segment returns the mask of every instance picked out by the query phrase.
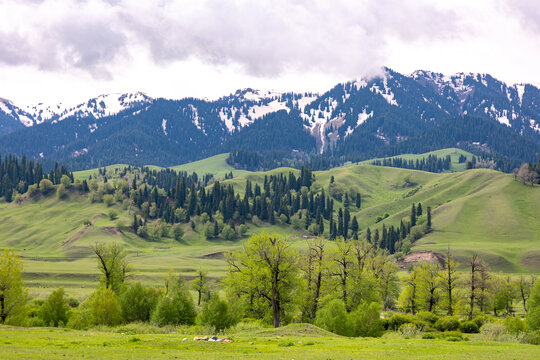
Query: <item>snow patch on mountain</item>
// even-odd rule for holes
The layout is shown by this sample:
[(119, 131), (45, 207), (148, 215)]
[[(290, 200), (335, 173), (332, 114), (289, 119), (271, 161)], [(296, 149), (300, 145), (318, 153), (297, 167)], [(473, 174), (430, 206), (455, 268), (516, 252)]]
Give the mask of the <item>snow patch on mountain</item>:
[(115, 115), (122, 111), (144, 103), (152, 102), (154, 100), (141, 92), (135, 92), (137, 93), (115, 94), (105, 94), (97, 97), (75, 107), (65, 111), (59, 116), (58, 121), (60, 121), (72, 116), (83, 117), (92, 116), (97, 119), (107, 116)]
[(365, 108), (364, 108), (362, 112), (358, 114), (358, 117), (356, 127), (360, 126), (361, 125), (371, 117), (373, 116), (373, 111), (372, 111), (369, 113), (368, 114)]
[(162, 119), (162, 128), (163, 132), (165, 135), (166, 136), (168, 135), (167, 130), (166, 132), (167, 126), (167, 119)]
[(525, 85), (521, 84), (519, 84), (515, 85), (515, 86), (518, 93), (518, 96), (520, 104), (522, 104), (523, 100), (523, 96), (525, 91)]

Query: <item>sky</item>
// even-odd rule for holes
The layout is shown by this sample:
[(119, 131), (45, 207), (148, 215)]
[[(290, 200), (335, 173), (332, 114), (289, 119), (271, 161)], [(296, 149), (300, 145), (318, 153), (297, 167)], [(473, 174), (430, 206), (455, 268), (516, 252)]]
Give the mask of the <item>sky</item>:
[(247, 87), (265, 90), (322, 92), (340, 82), (379, 75), (384, 65), (405, 74), (420, 69), (452, 74), (458, 72), (488, 73), (508, 83), (540, 83), (540, 8), (534, 0), (407, 0), (275, 0), (269, 1), (209, 0), (0, 0), (0, 97), (9, 99), (19, 106), (41, 103), (75, 105), (99, 94), (142, 91), (153, 97), (178, 98), (187, 97), (216, 98)]

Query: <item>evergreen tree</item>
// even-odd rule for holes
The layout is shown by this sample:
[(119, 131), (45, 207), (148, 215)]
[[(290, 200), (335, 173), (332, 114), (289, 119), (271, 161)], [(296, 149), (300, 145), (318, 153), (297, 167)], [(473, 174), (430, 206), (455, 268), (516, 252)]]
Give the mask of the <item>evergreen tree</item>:
[(417, 210), (417, 217), (418, 217), (422, 216), (422, 207), (421, 203), (418, 203)]
[(410, 221), (411, 227), (415, 226), (416, 224), (416, 210), (415, 205), (413, 202), (411, 210)]
[(427, 207), (427, 228), (430, 229), (431, 229), (432, 225), (431, 212), (431, 207)]
[(356, 196), (356, 206), (359, 210), (361, 207), (361, 197), (360, 193), (357, 193)]

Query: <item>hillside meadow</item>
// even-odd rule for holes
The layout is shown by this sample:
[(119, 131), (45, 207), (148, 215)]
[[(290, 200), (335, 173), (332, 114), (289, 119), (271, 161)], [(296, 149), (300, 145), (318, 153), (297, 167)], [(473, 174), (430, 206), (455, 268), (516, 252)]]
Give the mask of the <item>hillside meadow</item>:
[(348, 338), (335, 335), (310, 325), (296, 324), (277, 329), (252, 329), (231, 332), (223, 335), (232, 339), (233, 343), (193, 341), (194, 333), (185, 334), (181, 329), (170, 333), (150, 334), (133, 333), (128, 326), (105, 331), (101, 330), (79, 331), (68, 329), (44, 328), (21, 328), (0, 326), (0, 351), (3, 359), (47, 359), (51, 358), (94, 359), (100, 358), (115, 359), (147, 358), (158, 359), (310, 359), (332, 360), (359, 359), (484, 359), (488, 360), (507, 359), (536, 359), (540, 357), (540, 346), (488, 341), (473, 336), (467, 341), (453, 342), (441, 339), (404, 339), (391, 334), (382, 338)]
[[(359, 164), (315, 172), (315, 181), (312, 187), (316, 192), (327, 191), (331, 178), (345, 191), (354, 190), (362, 195), (361, 209), (350, 206), (351, 216), (357, 217), (361, 233), (385, 226), (397, 225), (409, 216), (411, 204), (420, 202), (424, 208), (432, 207), (433, 231), (425, 235), (413, 244), (412, 251), (423, 250), (443, 253), (449, 246), (461, 264), (474, 253), (488, 262), (492, 271), (502, 271), (517, 274), (533, 274), (540, 269), (540, 188), (524, 185), (510, 175), (486, 169), (480, 169), (440, 174), (404, 169)], [(134, 211), (118, 202), (109, 207), (102, 203), (93, 203), (83, 194), (72, 188), (64, 199), (58, 199), (53, 192), (35, 197), (23, 196), (19, 203), (0, 203), (0, 225), (3, 230), (0, 240), (0, 247), (13, 249), (24, 259), (25, 277), (32, 294), (42, 296), (60, 286), (65, 286), (70, 293), (82, 298), (95, 287), (97, 276), (96, 263), (90, 247), (97, 242), (117, 242), (123, 245), (135, 270), (133, 277), (146, 284), (159, 284), (170, 269), (190, 278), (199, 269), (206, 270), (211, 278), (218, 279), (225, 274), (224, 252), (241, 249), (246, 238), (263, 231), (275, 232), (288, 238), (295, 247), (302, 249), (309, 234), (306, 230), (286, 224), (271, 225), (265, 222), (249, 223), (245, 236), (232, 240), (205, 238), (198, 220), (194, 229), (188, 224), (184, 224), (184, 235), (180, 241), (165, 237), (158, 241), (143, 240), (130, 229)], [(242, 197), (247, 179), (253, 183), (263, 184), (265, 175), (293, 172), (298, 173), (295, 169), (282, 168), (264, 172), (240, 172), (232, 179), (223, 181), (232, 185)], [(230, 170), (223, 154), (197, 162), (181, 166), (183, 170), (203, 173), (216, 167), (225, 173)], [(99, 177), (97, 169), (73, 174), (77, 178)], [(436, 155), (452, 155), (453, 165), (462, 152), (448, 149)], [(108, 174), (123, 169), (125, 165), (107, 167)], [(344, 204), (336, 199), (335, 210)]]

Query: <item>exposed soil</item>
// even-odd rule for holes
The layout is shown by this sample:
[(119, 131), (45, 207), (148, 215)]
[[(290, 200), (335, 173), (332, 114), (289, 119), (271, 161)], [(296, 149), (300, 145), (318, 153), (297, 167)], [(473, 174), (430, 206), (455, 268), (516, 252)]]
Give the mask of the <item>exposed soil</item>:
[(397, 264), (400, 268), (407, 268), (411, 264), (426, 262), (432, 263), (437, 262), (444, 267), (445, 263), (444, 258), (441, 254), (430, 252), (431, 251), (420, 250), (407, 255), (403, 259), (398, 261)]
[(201, 258), (219, 259), (224, 259), (225, 257), (226, 252), (225, 251), (221, 251), (221, 252), (212, 253), (201, 256)]
[(115, 227), (110, 226), (108, 227), (103, 227), (102, 230), (112, 235), (122, 236), (122, 233), (119, 229)]

